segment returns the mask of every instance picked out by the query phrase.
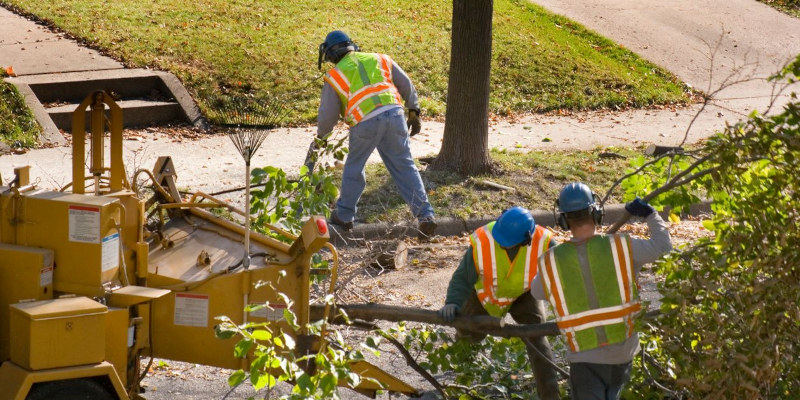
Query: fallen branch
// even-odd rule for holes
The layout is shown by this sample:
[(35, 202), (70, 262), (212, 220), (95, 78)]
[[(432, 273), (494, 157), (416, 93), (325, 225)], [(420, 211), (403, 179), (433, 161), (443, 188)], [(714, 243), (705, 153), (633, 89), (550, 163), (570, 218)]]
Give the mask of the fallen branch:
[(407, 349), (395, 338), (389, 334), (383, 331), (376, 325), (372, 323), (363, 321), (352, 321), (353, 324), (360, 327), (378, 332), (381, 336), (394, 345), (403, 356), (407, 364), (429, 382), (437, 390), (444, 400), (448, 400), (449, 398), (441, 385), (429, 372), (419, 365)]
[[(342, 311), (350, 318), (368, 321), (381, 320), (393, 322), (400, 322), (411, 321), (453, 327), (458, 329), (501, 337), (526, 337), (531, 338), (545, 336), (558, 336), (559, 332), (555, 322), (551, 322), (540, 324), (505, 324), (501, 319), (489, 316), (475, 316), (459, 315), (451, 322), (447, 322), (441, 319), (436, 311), (416, 308), (370, 303), (365, 304), (356, 304), (336, 305), (333, 309), (331, 315), (335, 316), (330, 322), (336, 324), (347, 324), (347, 320), (339, 315)], [(324, 305), (311, 305), (311, 320), (323, 319)]]

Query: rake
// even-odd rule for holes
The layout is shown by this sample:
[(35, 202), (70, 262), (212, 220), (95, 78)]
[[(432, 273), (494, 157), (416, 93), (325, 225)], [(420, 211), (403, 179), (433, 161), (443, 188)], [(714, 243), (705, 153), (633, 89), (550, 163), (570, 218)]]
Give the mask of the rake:
[(269, 102), (251, 97), (233, 97), (221, 103), (214, 113), (217, 121), (220, 126), (232, 128), (228, 136), (237, 150), (245, 161), (246, 172), (245, 197), (245, 222), (244, 253), (242, 264), (245, 269), (249, 269), (250, 261), (250, 188), (251, 160), (269, 134), (289, 113), (282, 103), (274, 102)]

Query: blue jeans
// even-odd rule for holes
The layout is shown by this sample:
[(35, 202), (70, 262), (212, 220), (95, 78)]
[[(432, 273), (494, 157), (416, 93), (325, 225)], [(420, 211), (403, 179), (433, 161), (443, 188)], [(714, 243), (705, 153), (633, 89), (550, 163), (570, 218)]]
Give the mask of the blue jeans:
[(622, 364), (570, 363), (570, 382), (571, 396), (573, 400), (615, 400), (619, 399), (623, 386), (630, 378), (632, 362)]
[(345, 222), (352, 221), (356, 215), (358, 202), (366, 185), (365, 165), (370, 155), (376, 148), (401, 195), (410, 208), (414, 216), (419, 219), (434, 216), (434, 211), (428, 200), (421, 177), (410, 153), (407, 125), (402, 107), (397, 107), (360, 123), (350, 128), (349, 143), (349, 151), (343, 170), (340, 196), (336, 204), (336, 214)]

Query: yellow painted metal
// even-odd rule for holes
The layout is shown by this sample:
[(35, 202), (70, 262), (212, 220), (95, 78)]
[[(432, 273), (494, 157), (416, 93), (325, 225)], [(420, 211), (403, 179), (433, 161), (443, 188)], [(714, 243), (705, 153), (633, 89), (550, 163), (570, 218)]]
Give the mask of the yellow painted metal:
[[(24, 298), (42, 299), (55, 293), (104, 298), (109, 308), (99, 304), (103, 311), (69, 304), (79, 298), (50, 300), (56, 307), (20, 304), (12, 306), (14, 317), (0, 309), (0, 329), (6, 324), (12, 336), (0, 334), (0, 357), (3, 342), (11, 360), (0, 367), (0, 394), (10, 393), (22, 400), (34, 382), (83, 377), (96, 372), (109, 377), (121, 398), (128, 400), (124, 392), (135, 393), (139, 374), (139, 358), (142, 354), (234, 369), (247, 367), (247, 360), (233, 358), (234, 340), (218, 340), (214, 334), (215, 316), (227, 316), (234, 322), (266, 322), (273, 330), (291, 332), (283, 318), (283, 310), (290, 306), (301, 326), (309, 322), (311, 256), (326, 246), (332, 254), (331, 291), (335, 284), (338, 260), (323, 217), (309, 219), (298, 238), (274, 226), (264, 226), (294, 241), (291, 245), (265, 235), (251, 234), (250, 252), (252, 260), (249, 270), (240, 267), (245, 228), (201, 209), (207, 207), (224, 207), (238, 214), (243, 212), (207, 194), (197, 193), (188, 201), (183, 200), (175, 182), (177, 175), (171, 157), (160, 157), (153, 172), (141, 169), (134, 173), (133, 187), (127, 182), (122, 157), (122, 113), (112, 98), (102, 91), (90, 94), (73, 113), (73, 172), (72, 193), (40, 191), (29, 183), (28, 169), (19, 169), (15, 186), (0, 190), (0, 270), (0, 308)], [(381, 389), (410, 394), (417, 391), (369, 363), (356, 363), (353, 370), (383, 382), (384, 386), (366, 382), (356, 389), (369, 394)], [(325, 343), (301, 330), (295, 338), (302, 351), (320, 351)], [(158, 195), (147, 201), (139, 197), (136, 178), (147, 175)], [(85, 176), (87, 107), (91, 126), (89, 176)], [(110, 130), (109, 166), (105, 166), (105, 129)], [(48, 253), (57, 266), (50, 277), (44, 271)], [(94, 196), (85, 195), (86, 179), (94, 179)], [(245, 312), (246, 305), (269, 304), (271, 308)], [(155, 212), (160, 220), (146, 226), (147, 212)], [(106, 360), (86, 367), (67, 367)], [(52, 343), (58, 343), (59, 351), (52, 350)], [(49, 278), (51, 286), (39, 284)], [(286, 295), (291, 306), (279, 294)]]
[(172, 294), (153, 301), (152, 329), (153, 353), (158, 357), (234, 369), (242, 368), (242, 361), (233, 357), (234, 340), (220, 340), (215, 337), (214, 326), (219, 323), (214, 317), (226, 316), (239, 325), (243, 323), (244, 295), (248, 294), (249, 304), (262, 304), (269, 302), (274, 311), (264, 309), (247, 314), (248, 320), (252, 322), (274, 321), (273, 330), (284, 329), (288, 326), (282, 320), (286, 304), (271, 287), (266, 286), (256, 289), (252, 287), (247, 293), (243, 293), (244, 280), (251, 279), (253, 283), (260, 281), (277, 283), (283, 293), (292, 299), (299, 298), (299, 294), (303, 289), (296, 279), (291, 280), (295, 268), (291, 268), (285, 278), (280, 277), (288, 270), (283, 266), (252, 267), (246, 273), (242, 272), (220, 275), (206, 281), (201, 280), (198, 284), (187, 283), (186, 292), (177, 287)]
[(10, 350), (10, 360), (27, 369), (38, 370), (102, 362), (105, 356), (105, 318), (107, 311), (107, 306), (85, 297), (74, 297), (13, 304), (10, 308), (10, 337), (14, 339), (14, 343)]
[(18, 167), (14, 169), (15, 178), (14, 183), (15, 186), (18, 187), (26, 186), (30, 184), (30, 166), (25, 166), (21, 167)]
[(129, 329), (134, 328), (129, 326), (130, 322), (129, 308), (121, 308), (109, 307), (105, 319), (105, 353), (104, 360), (112, 364), (117, 372), (120, 379), (124, 387), (127, 386), (128, 378), (127, 374), (128, 366), (128, 343)]
[(365, 379), (354, 389), (369, 394), (374, 395), (375, 391), (380, 390), (386, 390), (399, 393), (402, 393), (413, 396), (419, 396), (419, 391), (401, 380), (366, 361), (357, 361), (349, 364), (351, 371), (358, 374), (363, 378), (371, 378), (378, 382)]
[(21, 196), (18, 200), (20, 206), (16, 208), (16, 222), (11, 228), (15, 231), (16, 244), (52, 249), (55, 256), (54, 290), (93, 297), (102, 297), (104, 293), (103, 285), (117, 277), (119, 265), (119, 254), (120, 248), (117, 227), (120, 216), (118, 200), (101, 196), (90, 196), (56, 192), (41, 192)]
[(0, 368), (0, 391), (3, 395), (3, 399), (14, 400), (24, 400), (32, 387), (35, 383), (97, 377), (103, 377), (108, 379), (116, 395), (122, 400), (130, 400), (119, 377), (112, 364), (105, 362), (95, 364), (44, 370), (40, 371), (29, 371), (11, 362), (4, 362)]
[(53, 298), (53, 251), (46, 249), (21, 246), (0, 243), (0, 362), (7, 360), (9, 356), (9, 347), (10, 343), (9, 332), (9, 305), (25, 299), (42, 300)]
[(114, 290), (108, 295), (107, 300), (109, 306), (118, 307), (127, 307), (143, 303), (165, 296), (171, 292), (168, 290), (130, 285)]
[[(73, 113), (72, 126), (73, 156), (73, 176), (72, 189), (73, 193), (85, 193), (85, 169), (84, 165), (86, 122), (86, 109), (90, 106), (91, 139), (90, 172), (95, 179), (95, 194), (101, 193), (100, 186), (101, 176), (107, 171), (111, 172), (108, 178), (110, 192), (122, 190), (125, 186), (126, 181), (122, 153), (122, 131), (123, 126), (122, 111), (110, 95), (102, 91), (96, 91), (85, 98)], [(104, 134), (107, 126), (110, 133), (110, 167), (105, 166), (104, 147)], [(109, 110), (108, 127), (105, 121), (106, 106)]]

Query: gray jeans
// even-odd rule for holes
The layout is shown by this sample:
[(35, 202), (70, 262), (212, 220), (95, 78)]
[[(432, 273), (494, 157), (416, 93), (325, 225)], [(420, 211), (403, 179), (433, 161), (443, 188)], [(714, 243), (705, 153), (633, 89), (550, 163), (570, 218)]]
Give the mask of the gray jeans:
[(336, 205), (337, 215), (345, 222), (352, 221), (357, 213), (357, 204), (366, 185), (366, 179), (364, 171), (365, 165), (372, 152), (377, 149), (401, 196), (410, 208), (413, 215), (418, 218), (433, 217), (434, 211), (428, 200), (421, 177), (410, 152), (407, 126), (402, 107), (397, 107), (357, 124), (350, 129), (349, 150), (344, 166), (340, 196)]
[(622, 364), (570, 363), (570, 384), (571, 396), (573, 400), (614, 400), (619, 399), (621, 391), (625, 383), (629, 381), (632, 366), (632, 362)]

